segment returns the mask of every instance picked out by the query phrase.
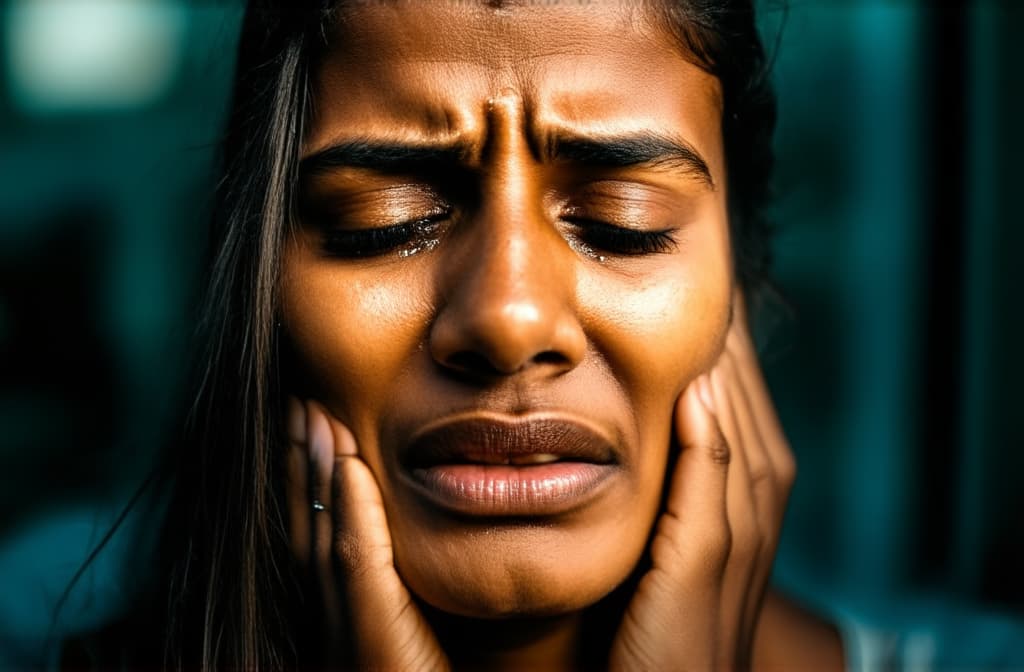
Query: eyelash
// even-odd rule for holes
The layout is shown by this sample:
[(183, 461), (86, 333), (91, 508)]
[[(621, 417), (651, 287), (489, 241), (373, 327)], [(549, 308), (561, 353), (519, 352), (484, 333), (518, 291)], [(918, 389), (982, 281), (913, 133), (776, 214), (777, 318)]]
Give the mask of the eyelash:
[[(344, 258), (365, 258), (379, 256), (401, 247), (410, 245), (418, 240), (424, 243), (410, 252), (420, 251), (423, 247), (431, 247), (440, 222), (449, 216), (448, 212), (384, 227), (356, 230), (332, 229), (325, 234), (324, 249), (333, 256)], [(565, 219), (578, 229), (580, 238), (586, 247), (624, 256), (638, 256), (670, 252), (676, 248), (677, 243), (672, 230), (641, 231), (614, 225), (598, 220), (581, 217), (573, 217)]]
[(422, 245), (410, 250), (410, 253), (420, 251), (421, 247), (432, 247), (432, 238), (442, 220), (448, 217), (449, 213), (445, 212), (434, 215), (389, 226), (355, 230), (335, 229), (328, 230), (325, 235), (324, 248), (330, 255), (345, 258), (365, 258), (379, 256), (398, 248), (422, 241)]
[(614, 254), (629, 256), (637, 256), (670, 252), (677, 248), (677, 242), (672, 229), (645, 231), (622, 227), (598, 220), (582, 217), (571, 217), (565, 219), (579, 230), (581, 239), (586, 246)]

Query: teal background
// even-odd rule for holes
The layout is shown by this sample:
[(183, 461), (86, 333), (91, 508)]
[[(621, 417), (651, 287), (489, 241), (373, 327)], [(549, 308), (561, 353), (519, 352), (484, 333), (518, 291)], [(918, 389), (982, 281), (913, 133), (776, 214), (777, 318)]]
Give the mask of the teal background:
[[(1021, 430), (1024, 331), (1018, 274), (1024, 238), (1021, 198), (1024, 149), (1024, 7), (1012, 0), (933, 4), (908, 0), (791, 1), (786, 11), (773, 1), (761, 17), (768, 44), (782, 31), (775, 71), (779, 100), (776, 272), (790, 309), (780, 313), (762, 352), (772, 389), (800, 466), (776, 569), (776, 582), (821, 612), (893, 633), (934, 632), (929, 660), (935, 668), (1024, 668), (1024, 438)], [(12, 27), (31, 1), (0, 4), (0, 413), (0, 668), (37, 667), (53, 659), (45, 637), (93, 628), (116, 611), (147, 567), (130, 534), (155, 523), (137, 515), (80, 581), (55, 623), (52, 610), (67, 582), (139, 483), (167, 426), (180, 386), (213, 180), (212, 161), (225, 106), (240, 11), (236, 3), (138, 2), (169, 26), (169, 75), (160, 89), (136, 100), (46, 101), (21, 86)]]

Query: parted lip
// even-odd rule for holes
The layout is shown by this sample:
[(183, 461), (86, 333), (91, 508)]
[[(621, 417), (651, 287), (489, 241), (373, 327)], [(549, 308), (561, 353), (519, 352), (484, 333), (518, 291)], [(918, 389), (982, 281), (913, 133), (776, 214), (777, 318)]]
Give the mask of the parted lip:
[(433, 423), (415, 435), (402, 456), (402, 463), (409, 469), (426, 468), (444, 464), (529, 465), (532, 458), (543, 456), (549, 459), (597, 464), (613, 464), (618, 461), (614, 445), (598, 431), (576, 420), (552, 416), (531, 416), (515, 417), (476, 414), (468, 417), (460, 416)]

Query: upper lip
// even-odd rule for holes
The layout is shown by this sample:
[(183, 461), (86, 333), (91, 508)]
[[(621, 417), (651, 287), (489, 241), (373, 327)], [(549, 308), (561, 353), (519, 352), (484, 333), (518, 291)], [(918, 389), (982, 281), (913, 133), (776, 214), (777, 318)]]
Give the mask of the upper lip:
[(519, 458), (540, 455), (552, 455), (562, 460), (606, 464), (616, 462), (616, 452), (613, 444), (598, 431), (578, 421), (556, 417), (519, 417), (477, 416), (457, 417), (432, 424), (414, 436), (406, 451), (404, 462), (412, 468), (458, 463), (506, 464)]

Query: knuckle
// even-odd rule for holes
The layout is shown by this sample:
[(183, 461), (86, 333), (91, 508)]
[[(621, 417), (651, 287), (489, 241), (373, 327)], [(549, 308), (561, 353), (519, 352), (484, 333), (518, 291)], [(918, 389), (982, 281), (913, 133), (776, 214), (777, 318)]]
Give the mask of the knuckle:
[(783, 482), (781, 478), (776, 474), (773, 468), (767, 468), (751, 476), (751, 490), (756, 509), (761, 513), (767, 507), (771, 507), (777, 495), (781, 492), (788, 492), (789, 486)]
[(364, 546), (356, 535), (342, 531), (336, 533), (334, 543), (334, 550), (336, 558), (343, 568), (352, 573), (358, 573), (366, 555)]
[(733, 553), (734, 541), (734, 536), (727, 525), (720, 525), (708, 531), (704, 541), (704, 547), (709, 564), (713, 567), (720, 568), (724, 567), (731, 554)]
[(719, 575), (723, 570), (732, 551), (733, 535), (724, 520), (719, 524), (709, 525), (698, 531), (694, 531), (676, 518), (669, 516), (663, 516), (656, 536), (651, 547), (652, 558), (657, 566), (668, 568), (672, 575), (706, 577)]
[(707, 447), (708, 455), (712, 462), (719, 465), (728, 465), (731, 460), (731, 453), (730, 446), (721, 432), (717, 432), (715, 436)]
[(779, 452), (778, 462), (776, 466), (777, 477), (779, 481), (787, 491), (792, 487), (797, 475), (797, 463), (794, 455), (788, 444), (784, 444), (783, 448)]
[(670, 554), (674, 555), (676, 561), (685, 561), (685, 550), (693, 543), (689, 536), (687, 526), (676, 516), (666, 512), (658, 521), (657, 532), (653, 541), (651, 550), (661, 555)]
[(759, 464), (757, 469), (752, 471), (750, 475), (750, 480), (751, 486), (755, 494), (759, 493), (766, 487), (772, 485), (775, 480), (775, 476), (774, 469), (768, 464)]

